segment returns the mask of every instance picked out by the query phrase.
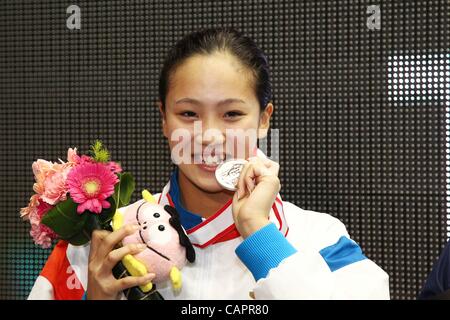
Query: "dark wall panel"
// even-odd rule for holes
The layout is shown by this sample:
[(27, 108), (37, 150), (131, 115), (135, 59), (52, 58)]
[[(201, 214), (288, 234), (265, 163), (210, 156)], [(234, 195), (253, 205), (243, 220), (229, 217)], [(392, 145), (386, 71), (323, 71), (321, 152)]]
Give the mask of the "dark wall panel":
[[(58, 157), (64, 157), (68, 146), (76, 146), (84, 152), (95, 138), (103, 139), (117, 160), (137, 178), (137, 189), (160, 190), (171, 172), (170, 156), (161, 132), (159, 115), (155, 105), (160, 67), (167, 49), (186, 33), (207, 26), (234, 26), (253, 37), (268, 55), (272, 70), (276, 112), (272, 127), (279, 129), (282, 196), (303, 208), (329, 213), (341, 219), (347, 226), (352, 237), (361, 244), (366, 254), (390, 274), (391, 296), (397, 299), (410, 299), (416, 296), (447, 238), (447, 148), (450, 81), (449, 1), (286, 1), (41, 1), (0, 1), (0, 104), (1, 112), (0, 193), (0, 299), (22, 299), (26, 297), (50, 251), (35, 247), (28, 235), (28, 224), (20, 222), (19, 211), (32, 193), (31, 163), (38, 158), (56, 161)], [(81, 9), (82, 22), (80, 30), (67, 30), (66, 25), (66, 7), (76, 3)], [(367, 23), (367, 5), (380, 5), (382, 22), (380, 30), (368, 30)]]

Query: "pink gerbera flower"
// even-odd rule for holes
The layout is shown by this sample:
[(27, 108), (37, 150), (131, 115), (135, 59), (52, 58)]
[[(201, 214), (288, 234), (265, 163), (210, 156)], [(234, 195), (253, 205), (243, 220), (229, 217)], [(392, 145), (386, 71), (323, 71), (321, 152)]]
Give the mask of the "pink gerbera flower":
[(110, 204), (106, 199), (114, 193), (114, 186), (119, 180), (116, 174), (115, 175), (107, 165), (100, 163), (96, 163), (84, 162), (73, 168), (69, 173), (67, 177), (67, 184), (70, 195), (74, 202), (78, 203), (77, 212), (81, 214), (86, 210), (99, 214), (103, 208), (109, 208)]

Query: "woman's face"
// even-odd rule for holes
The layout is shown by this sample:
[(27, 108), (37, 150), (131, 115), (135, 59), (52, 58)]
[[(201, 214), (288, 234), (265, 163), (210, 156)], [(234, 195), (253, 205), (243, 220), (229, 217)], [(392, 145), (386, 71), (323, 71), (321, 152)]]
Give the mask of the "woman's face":
[(273, 107), (269, 102), (265, 111), (261, 112), (258, 100), (254, 88), (252, 75), (248, 69), (242, 66), (236, 58), (226, 53), (220, 52), (209, 55), (196, 55), (187, 59), (177, 68), (170, 78), (165, 109), (162, 113), (163, 117), (163, 131), (168, 140), (171, 151), (172, 159), (177, 164), (182, 174), (195, 185), (206, 192), (219, 192), (224, 189), (217, 183), (214, 175), (217, 165), (225, 159), (236, 158), (246, 158), (255, 155), (257, 139), (266, 136)]

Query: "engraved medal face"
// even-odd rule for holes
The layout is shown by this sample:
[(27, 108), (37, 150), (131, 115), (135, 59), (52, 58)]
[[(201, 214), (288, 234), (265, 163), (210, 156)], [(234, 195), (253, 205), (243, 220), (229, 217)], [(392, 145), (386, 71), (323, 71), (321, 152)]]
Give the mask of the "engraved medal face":
[(239, 180), (240, 173), (244, 166), (248, 161), (241, 159), (231, 159), (224, 162), (217, 167), (215, 174), (216, 179), (220, 185), (227, 190), (234, 191), (238, 189), (236, 187)]

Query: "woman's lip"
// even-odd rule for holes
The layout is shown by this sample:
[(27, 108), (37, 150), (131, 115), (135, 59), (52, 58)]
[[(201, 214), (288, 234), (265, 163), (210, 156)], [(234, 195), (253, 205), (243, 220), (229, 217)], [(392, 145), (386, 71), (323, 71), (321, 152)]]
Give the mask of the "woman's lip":
[(208, 166), (210, 165), (202, 164), (197, 164), (197, 166), (200, 166), (198, 167), (205, 171), (211, 172), (215, 172), (215, 171), (218, 166), (219, 165)]

